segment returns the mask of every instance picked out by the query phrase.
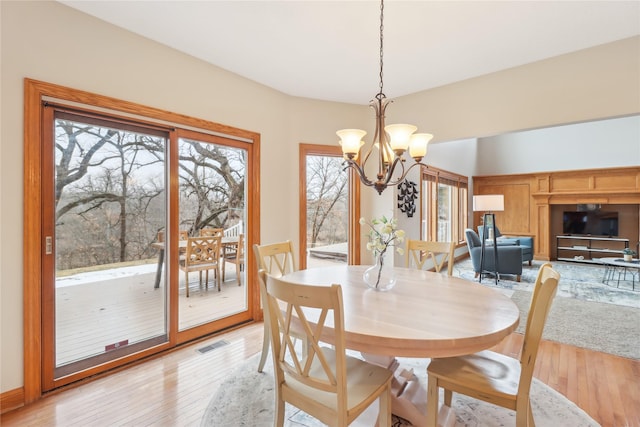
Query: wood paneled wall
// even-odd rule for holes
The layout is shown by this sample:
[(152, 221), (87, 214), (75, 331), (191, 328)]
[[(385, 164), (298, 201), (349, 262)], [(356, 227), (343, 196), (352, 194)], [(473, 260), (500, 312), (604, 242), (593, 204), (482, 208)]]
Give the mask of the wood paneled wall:
[[(534, 259), (550, 260), (556, 256), (552, 250), (555, 245), (551, 221), (552, 205), (583, 204), (599, 204), (606, 205), (613, 204), (636, 205), (635, 218), (631, 218), (628, 225), (620, 230), (621, 237), (628, 238), (633, 246), (638, 240), (640, 224), (640, 167), (624, 168), (598, 169), (571, 171), (548, 172), (527, 174), (473, 177), (473, 194), (504, 194), (505, 211), (495, 212), (497, 224), (504, 235), (528, 235), (534, 237)], [(473, 223), (477, 225), (481, 223), (482, 212), (474, 212)]]

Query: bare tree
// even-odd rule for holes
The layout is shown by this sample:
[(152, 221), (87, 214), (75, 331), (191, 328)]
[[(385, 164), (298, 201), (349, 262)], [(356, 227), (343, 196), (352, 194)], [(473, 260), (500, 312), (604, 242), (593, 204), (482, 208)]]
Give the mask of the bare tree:
[(348, 180), (346, 174), (342, 169), (342, 159), (337, 157), (319, 156), (307, 156), (307, 227), (310, 245), (315, 246), (321, 240), (328, 244), (346, 241), (346, 214), (343, 209), (346, 201)]
[(245, 207), (245, 178), (246, 152), (218, 145), (189, 140), (181, 140), (180, 153), (180, 163), (181, 223), (189, 224), (191, 234), (195, 234), (200, 229), (207, 226), (224, 228), (238, 218), (237, 212), (243, 212)]

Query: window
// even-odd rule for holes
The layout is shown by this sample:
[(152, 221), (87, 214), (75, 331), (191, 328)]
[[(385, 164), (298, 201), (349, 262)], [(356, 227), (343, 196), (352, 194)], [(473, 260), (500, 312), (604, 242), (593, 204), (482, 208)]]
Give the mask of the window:
[(468, 182), (467, 177), (441, 170), (422, 167), (422, 191), (423, 197), (422, 202), (423, 206), (422, 213), (422, 236), (423, 240), (444, 241), (453, 241), (459, 243), (464, 242), (464, 231), (468, 224)]

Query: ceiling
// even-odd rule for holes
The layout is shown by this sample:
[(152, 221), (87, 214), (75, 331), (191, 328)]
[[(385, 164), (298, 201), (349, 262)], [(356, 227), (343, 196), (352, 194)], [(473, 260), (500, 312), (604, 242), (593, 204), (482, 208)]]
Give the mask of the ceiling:
[[(379, 90), (379, 60), (380, 2), (366, 0), (352, 1), (107, 1), (60, 0), (61, 3), (290, 95), (365, 105)], [(640, 1), (413, 1), (387, 0), (384, 6), (384, 92), (390, 98), (400, 96), (626, 38), (640, 34)]]

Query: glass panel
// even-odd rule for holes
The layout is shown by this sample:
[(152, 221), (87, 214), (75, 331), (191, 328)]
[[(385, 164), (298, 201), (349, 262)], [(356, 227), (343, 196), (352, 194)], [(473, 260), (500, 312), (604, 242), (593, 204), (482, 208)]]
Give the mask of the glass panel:
[(449, 185), (438, 183), (438, 222), (437, 241), (443, 242), (447, 241), (451, 241), (452, 237), (451, 228), (453, 207), (452, 206), (453, 201), (452, 194), (452, 187)]
[(307, 268), (315, 267), (333, 263), (348, 263), (348, 221), (349, 217), (348, 200), (348, 176), (342, 165), (343, 161), (342, 157), (314, 155), (306, 155), (306, 214)]
[(468, 225), (468, 193), (466, 187), (460, 187), (458, 193), (458, 233), (456, 237), (458, 242), (464, 242), (465, 236), (464, 232)]
[(55, 364), (58, 376), (120, 356), (150, 344), (147, 340), (159, 337), (165, 342), (167, 331), (165, 286), (154, 287), (156, 275), (158, 251), (152, 245), (166, 221), (165, 178), (165, 148), (167, 140), (162, 132), (59, 112), (55, 118)]
[[(422, 201), (423, 205), (422, 214), (422, 236), (421, 234), (423, 240), (431, 240), (431, 218), (433, 218), (432, 205), (433, 194), (432, 189), (435, 185), (435, 182), (430, 182), (432, 181), (423, 178), (422, 187), (422, 195), (423, 193)], [(422, 175), (426, 178), (429, 178), (429, 175)]]
[[(248, 300), (243, 255), (246, 251), (245, 227), (247, 223), (245, 206), (247, 198), (246, 177), (247, 150), (225, 145), (225, 138), (212, 138), (217, 142), (209, 142), (210, 137), (203, 134), (203, 140), (180, 138), (178, 143), (179, 157), (179, 230), (182, 235), (179, 245), (179, 331), (248, 310)], [(188, 238), (203, 237), (207, 232), (216, 235), (215, 229), (221, 229), (221, 248), (218, 261), (211, 259), (203, 264), (197, 265), (195, 254), (187, 257), (187, 246), (209, 250), (212, 239), (189, 242)], [(187, 297), (187, 282), (189, 293)]]

